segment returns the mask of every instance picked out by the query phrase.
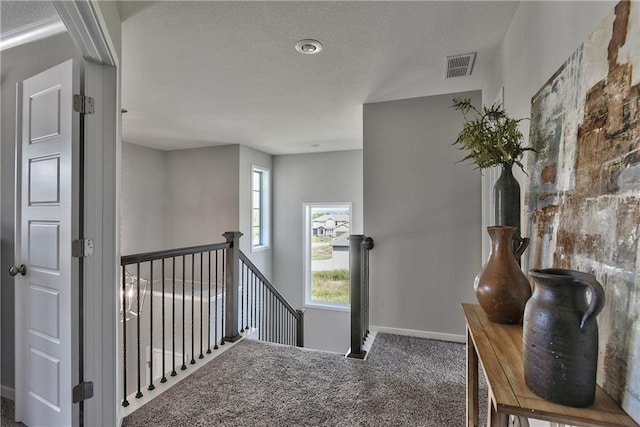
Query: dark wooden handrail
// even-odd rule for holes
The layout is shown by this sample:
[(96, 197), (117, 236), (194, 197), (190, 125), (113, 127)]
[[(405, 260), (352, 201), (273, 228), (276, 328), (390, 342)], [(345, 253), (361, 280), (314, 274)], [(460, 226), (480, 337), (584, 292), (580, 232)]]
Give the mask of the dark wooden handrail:
[(123, 266), (150, 261), (159, 260), (165, 258), (169, 258), (206, 252), (217, 250), (230, 248), (232, 243), (228, 242), (196, 246), (165, 250), (142, 253), (122, 256), (121, 259), (121, 266)]

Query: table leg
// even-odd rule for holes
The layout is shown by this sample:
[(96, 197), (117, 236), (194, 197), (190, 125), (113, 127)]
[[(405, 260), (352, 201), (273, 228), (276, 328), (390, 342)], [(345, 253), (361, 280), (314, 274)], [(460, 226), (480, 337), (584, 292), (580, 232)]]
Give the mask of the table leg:
[(466, 400), (467, 406), (466, 410), (467, 416), (467, 427), (475, 427), (479, 426), (478, 388), (478, 358), (474, 344), (467, 326), (466, 357)]
[(497, 412), (495, 408), (489, 395), (488, 401), (487, 416), (487, 427), (509, 427), (509, 415), (505, 413)]

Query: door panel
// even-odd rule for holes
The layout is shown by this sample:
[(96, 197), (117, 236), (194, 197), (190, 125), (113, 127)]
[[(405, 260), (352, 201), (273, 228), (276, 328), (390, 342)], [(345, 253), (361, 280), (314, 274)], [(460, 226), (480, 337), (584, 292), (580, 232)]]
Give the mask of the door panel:
[(16, 239), (16, 264), (26, 264), (27, 274), (16, 276), (16, 307), (23, 307), (20, 311), (16, 310), (16, 419), (30, 426), (72, 426), (72, 390), (75, 374), (74, 344), (76, 335), (72, 318), (75, 308), (77, 281), (77, 262), (71, 256), (71, 242), (77, 228), (77, 194), (72, 177), (77, 175), (76, 155), (79, 132), (77, 113), (73, 113), (72, 105), (73, 95), (79, 90), (77, 66), (70, 60), (24, 81), (22, 85), (22, 127), (19, 142), (20, 157), (18, 177), (19, 211), (15, 218), (19, 224)]
[(45, 203), (56, 204), (60, 202), (59, 195), (60, 195), (59, 168), (60, 164), (58, 156), (50, 158), (42, 158), (34, 160), (30, 160), (29, 169), (29, 199), (30, 205), (43, 204)]

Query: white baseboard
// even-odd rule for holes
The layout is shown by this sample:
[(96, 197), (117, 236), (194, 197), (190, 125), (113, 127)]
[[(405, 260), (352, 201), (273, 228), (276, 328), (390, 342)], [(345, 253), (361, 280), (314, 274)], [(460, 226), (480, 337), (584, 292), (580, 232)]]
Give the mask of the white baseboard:
[(15, 401), (15, 389), (4, 386), (0, 386), (0, 396)]
[(410, 336), (429, 339), (460, 343), (465, 343), (467, 338), (463, 335), (449, 334), (435, 332), (407, 329), (377, 326), (371, 325), (369, 330), (379, 333), (386, 333), (398, 335)]

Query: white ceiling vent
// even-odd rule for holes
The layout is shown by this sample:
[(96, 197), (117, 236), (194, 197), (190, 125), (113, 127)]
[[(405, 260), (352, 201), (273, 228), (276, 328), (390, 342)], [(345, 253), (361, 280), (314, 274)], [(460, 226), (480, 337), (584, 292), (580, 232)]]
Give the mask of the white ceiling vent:
[(476, 56), (476, 52), (472, 53), (464, 54), (461, 55), (449, 56), (446, 59), (446, 78), (458, 77), (463, 76), (467, 76), (471, 75)]

